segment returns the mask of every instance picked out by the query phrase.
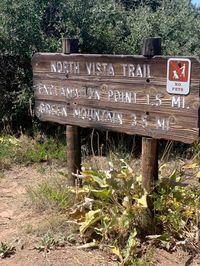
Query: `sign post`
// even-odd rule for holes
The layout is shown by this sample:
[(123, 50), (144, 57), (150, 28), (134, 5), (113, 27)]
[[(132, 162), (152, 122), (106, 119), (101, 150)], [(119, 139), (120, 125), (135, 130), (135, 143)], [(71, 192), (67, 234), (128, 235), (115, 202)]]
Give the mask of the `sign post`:
[[(142, 168), (141, 166), (142, 174), (142, 185), (145, 190), (149, 193), (153, 191), (155, 184), (155, 182), (158, 178), (158, 144), (156, 139), (147, 137), (143, 137), (142, 140), (142, 155), (141, 162)], [(156, 55), (161, 55), (161, 38), (148, 38), (144, 39), (143, 47), (142, 51), (144, 56), (150, 59), (151, 58)]]
[[(66, 128), (66, 132), (67, 152), (67, 163), (69, 183), (70, 185), (74, 186), (76, 182), (76, 179), (74, 175), (73, 177), (73, 173), (79, 172), (81, 169), (81, 152), (80, 135), (79, 128), (76, 126), (67, 125)], [(63, 54), (68, 54), (72, 53), (77, 52), (78, 48), (78, 40), (76, 39), (63, 38), (62, 41), (63, 50)]]
[[(33, 57), (32, 61), (35, 98), (35, 113), (41, 121), (50, 121), (77, 127), (88, 127), (144, 136), (143, 143), (143, 153), (148, 155), (142, 155), (143, 175), (151, 176), (157, 178), (157, 139), (175, 140), (190, 144), (199, 137), (199, 114), (200, 72), (200, 61), (196, 57), (173, 58), (160, 55), (161, 40), (157, 38), (148, 38), (143, 48), (143, 55), (136, 56), (124, 55), (111, 55), (63, 53), (36, 53)], [(75, 165), (79, 170), (80, 151), (68, 153), (69, 165)], [(80, 146), (74, 139), (75, 133), (67, 133), (68, 143), (72, 147), (68, 150), (74, 150)], [(148, 192), (150, 187), (144, 177), (143, 184)], [(74, 127), (68, 127), (72, 131), (77, 132)], [(72, 172), (76, 171), (73, 167), (68, 171)], [(182, 83), (174, 85), (169, 82)], [(79, 154), (76, 162), (75, 154)], [(174, 91), (173, 87), (180, 88)], [(71, 47), (67, 43), (65, 47)], [(178, 75), (178, 80), (174, 81)]]

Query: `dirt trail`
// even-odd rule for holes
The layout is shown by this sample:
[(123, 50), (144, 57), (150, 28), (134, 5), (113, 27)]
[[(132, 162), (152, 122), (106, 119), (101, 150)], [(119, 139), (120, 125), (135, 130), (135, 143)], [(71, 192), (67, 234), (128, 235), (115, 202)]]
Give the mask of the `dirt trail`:
[[(16, 253), (9, 258), (3, 259), (0, 258), (0, 266), (48, 266), (52, 265), (65, 266), (97, 266), (115, 266), (120, 265), (115, 261), (111, 261), (110, 257), (105, 253), (100, 251), (88, 251), (78, 250), (76, 247), (66, 246), (58, 250), (53, 250), (46, 254), (46, 257), (44, 252), (40, 253), (33, 248), (37, 237), (37, 233), (28, 233), (26, 229), (45, 220), (45, 216), (35, 212), (30, 206), (30, 202), (27, 190), (27, 186), (34, 186), (43, 179), (57, 172), (56, 168), (46, 165), (41, 166), (46, 169), (42, 171), (39, 165), (33, 166), (12, 166), (12, 169), (4, 171), (0, 176), (0, 242), (11, 244), (16, 247)], [(172, 266), (196, 266), (200, 265), (200, 259), (199, 255), (194, 258), (186, 252), (180, 251), (173, 253), (169, 253), (166, 251), (156, 249), (152, 258), (153, 263), (150, 265), (165, 266), (165, 265)]]
[(49, 172), (39, 173), (37, 166), (31, 166), (25, 167), (13, 166), (11, 171), (5, 171), (0, 180), (0, 242), (9, 243), (16, 247), (16, 253), (9, 258), (0, 259), (0, 265), (5, 266), (34, 266), (57, 265), (61, 266), (66, 265), (72, 266), (79, 265), (85, 265), (89, 266), (96, 265), (114, 265), (114, 262), (109, 262), (107, 256), (101, 252), (97, 251), (91, 252), (87, 252), (79, 250), (75, 247), (63, 247), (62, 249), (51, 251), (45, 256), (43, 252), (39, 253), (38, 251), (33, 249), (35, 239), (33, 235), (27, 234), (25, 228), (33, 224), (41, 219), (40, 215), (30, 209), (30, 203), (28, 203), (27, 186), (36, 184), (46, 175), (48, 176)]

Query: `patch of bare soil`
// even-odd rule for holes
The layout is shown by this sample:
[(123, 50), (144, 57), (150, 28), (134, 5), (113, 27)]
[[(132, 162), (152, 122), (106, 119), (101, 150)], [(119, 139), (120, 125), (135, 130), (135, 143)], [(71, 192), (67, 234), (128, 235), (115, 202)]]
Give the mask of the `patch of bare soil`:
[[(4, 171), (0, 178), (0, 242), (9, 243), (16, 247), (16, 253), (9, 258), (0, 259), (0, 265), (5, 266), (44, 266), (48, 265), (71, 266), (81, 265), (85, 266), (100, 265), (100, 266), (119, 265), (116, 261), (112, 261), (110, 256), (106, 253), (102, 251), (84, 251), (79, 249), (75, 246), (66, 246), (56, 250), (52, 250), (48, 253), (41, 252), (41, 253), (34, 249), (34, 244), (37, 238), (37, 232), (28, 233), (28, 227), (31, 231), (32, 226), (39, 223), (45, 219), (45, 215), (36, 212), (31, 208), (27, 190), (27, 186), (34, 186), (43, 179), (53, 174), (57, 171), (63, 169), (56, 169), (56, 167), (45, 165), (42, 166), (45, 171), (42, 171), (41, 166), (33, 165), (35, 166), (13, 166), (12, 169)], [(163, 250), (156, 249), (152, 259), (152, 265), (169, 266), (188, 266), (190, 265), (195, 266), (200, 265), (200, 256), (193, 257), (186, 252), (180, 251), (169, 253)]]
[(0, 265), (5, 266), (34, 266), (57, 265), (62, 266), (66, 265), (70, 266), (81, 265), (85, 265), (89, 266), (96, 265), (114, 265), (114, 262), (109, 261), (109, 257), (101, 251), (94, 251), (88, 252), (81, 250), (79, 250), (75, 247), (66, 246), (57, 250), (53, 250), (48, 253), (41, 252), (41, 253), (34, 249), (34, 245), (37, 236), (35, 236), (26, 232), (30, 225), (34, 225), (44, 219), (40, 214), (30, 209), (30, 203), (28, 203), (27, 186), (35, 185), (44, 178), (53, 173), (53, 169), (49, 168), (44, 173), (40, 173), (38, 166), (30, 166), (26, 167), (20, 166), (13, 166), (11, 170), (4, 172), (0, 179), (0, 242), (8, 243), (16, 247), (16, 253), (9, 258), (0, 259)]
[(196, 266), (200, 265), (200, 255), (190, 255), (182, 250), (177, 250), (176, 252), (170, 253), (162, 249), (158, 249), (155, 251), (154, 258), (154, 265), (165, 266)]

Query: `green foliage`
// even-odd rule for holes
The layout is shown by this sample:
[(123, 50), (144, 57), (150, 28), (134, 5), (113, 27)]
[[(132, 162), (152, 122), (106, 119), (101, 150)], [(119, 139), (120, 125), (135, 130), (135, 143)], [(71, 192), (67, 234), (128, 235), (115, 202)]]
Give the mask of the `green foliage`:
[(129, 261), (131, 257), (135, 255), (135, 250), (137, 250), (137, 244), (138, 244), (136, 240), (137, 232), (135, 228), (133, 231), (134, 232), (131, 232), (129, 236), (125, 247), (123, 251), (124, 263), (127, 263)]
[[(94, 53), (110, 53), (119, 52), (123, 43), (124, 37), (128, 34), (129, 30), (126, 21), (126, 13), (122, 5), (120, 5), (117, 1), (113, 0), (105, 1), (107, 0), (96, 1), (98, 0), (93, 1), (89, 0), (85, 1), (77, 0), (71, 0), (63, 4), (63, 8), (62, 17), (67, 36), (74, 36), (78, 38), (80, 43), (80, 48), (81, 52)], [(66, 9), (69, 12), (65, 12)]]
[(178, 178), (176, 177), (176, 173), (174, 172), (170, 179), (162, 179), (158, 182), (157, 187), (157, 192), (154, 196), (154, 204), (156, 224), (162, 228), (163, 232), (171, 236), (171, 238), (181, 240), (188, 244), (195, 243), (198, 237), (199, 220), (200, 200), (200, 191), (199, 187), (192, 187), (190, 188), (180, 183)]
[[(199, 213), (200, 207), (200, 190), (199, 186), (186, 186), (177, 175), (175, 170), (168, 178), (160, 177), (156, 185), (154, 194), (149, 195), (143, 189), (141, 185), (141, 176), (134, 175), (135, 173), (124, 160), (120, 160), (116, 169), (110, 163), (110, 169), (106, 171), (102, 171), (94, 169), (83, 169), (82, 173), (76, 177), (83, 179), (82, 187), (71, 187), (67, 186), (66, 176), (63, 174), (52, 179), (45, 180), (35, 189), (30, 188), (29, 190), (33, 205), (35, 205), (39, 211), (51, 209), (64, 213), (66, 213), (71, 222), (79, 226), (80, 235), (85, 243), (78, 248), (91, 248), (101, 246), (107, 246), (118, 258), (125, 265), (149, 265), (148, 260), (143, 262), (140, 258), (141, 248), (144, 244), (159, 246), (169, 250), (173, 250), (178, 246), (182, 246), (194, 250), (198, 250), (200, 219)], [(149, 210), (148, 205), (149, 199), (153, 204), (153, 213)], [(197, 164), (185, 165), (183, 169), (196, 167)], [(41, 250), (45, 249), (43, 244)]]
[(56, 141), (51, 138), (44, 139), (36, 141), (23, 135), (20, 139), (10, 136), (4, 136), (0, 138), (0, 160), (9, 159), (14, 162), (21, 163), (29, 163), (42, 162), (52, 160), (58, 160), (62, 162), (65, 161), (66, 155), (66, 146), (60, 141)]
[(199, 30), (199, 26), (200, 20), (199, 11), (195, 8), (186, 0), (182, 1), (162, 1), (161, 7), (157, 8), (156, 12), (152, 11), (148, 6), (139, 6), (138, 8), (131, 12), (128, 18), (128, 25), (130, 25), (131, 30), (129, 35), (126, 40), (127, 44), (128, 50), (131, 54), (134, 54), (140, 52), (140, 47), (141, 47), (143, 38), (149, 36), (160, 36), (162, 40), (163, 53), (167, 55), (186, 55), (184, 56), (193, 55), (199, 55), (200, 47), (198, 42)]
[[(94, 244), (94, 239), (100, 243), (108, 245), (114, 254), (126, 265), (140, 265), (140, 260), (137, 260), (140, 244), (146, 240), (169, 249), (174, 248), (179, 245), (183, 245), (188, 248), (197, 249), (198, 243), (200, 199), (200, 191), (199, 187), (186, 187), (182, 184), (174, 171), (169, 178), (161, 178), (157, 183), (155, 191), (152, 195), (148, 195), (141, 187), (141, 177), (137, 177), (129, 166), (121, 159), (121, 166), (120, 170), (99, 171), (95, 170), (82, 170), (83, 187), (78, 189), (70, 189), (77, 201), (70, 209), (70, 217), (80, 223), (80, 234), (84, 240)], [(154, 208), (152, 216), (148, 207), (148, 199), (153, 198)]]
[(159, 10), (155, 15), (154, 29), (158, 32), (155, 33), (164, 39), (164, 52), (169, 55), (199, 55), (200, 49), (199, 43), (197, 41), (199, 34), (199, 27), (200, 21), (199, 12), (192, 6), (188, 0), (182, 1), (171, 1), (163, 3)]
[(40, 6), (32, 0), (15, 1), (11, 0), (7, 1), (4, 0), (0, 2), (0, 88), (1, 86), (0, 95), (0, 99), (2, 103), (0, 109), (0, 128), (10, 133), (12, 129), (19, 130), (21, 126), (27, 128), (31, 126), (31, 122), (30, 105), (29, 100), (32, 96), (32, 90), (31, 86), (32, 82), (31, 57), (33, 53), (40, 50), (51, 49), (51, 43), (53, 43), (52, 39), (47, 39), (41, 28), (42, 18), (42, 6)]
[(198, 55), (200, 51), (199, 40), (199, 34), (200, 22), (199, 9), (193, 6), (189, 0), (164, 1), (156, 0), (152, 1), (124, 0), (119, 1), (115, 0), (89, 0), (83, 1), (79, 0), (61, 1), (55, 0), (51, 1), (17, 0), (1, 0), (0, 5), (0, 98), (2, 103), (0, 109), (0, 128), (10, 132), (13, 128), (18, 131), (21, 127), (26, 129), (30, 127), (33, 120), (30, 109), (31, 105), (30, 99), (32, 98), (32, 82), (31, 59), (33, 53), (38, 51), (43, 52), (47, 51), (52, 52), (57, 52), (61, 51), (61, 36), (78, 37), (80, 45), (80, 52), (95, 53), (103, 53), (140, 54), (142, 41), (144, 37), (153, 36), (160, 36), (163, 40), (163, 50), (164, 54), (173, 55)]
[(90, 241), (95, 238), (100, 242), (111, 246), (111, 250), (119, 257), (121, 261), (128, 265), (133, 256), (137, 254), (138, 249), (139, 239), (144, 232), (149, 232), (149, 227), (151, 219), (149, 211), (147, 207), (146, 194), (141, 187), (140, 177), (135, 177), (134, 173), (130, 167), (121, 159), (121, 166), (119, 171), (111, 170), (107, 172), (92, 170), (84, 170), (82, 173), (83, 187), (75, 191), (74, 192), (78, 201), (71, 209), (70, 216), (74, 219), (81, 223), (80, 228), (80, 233), (86, 241)]
[(32, 162), (38, 162), (50, 160), (55, 159), (60, 161), (64, 161), (66, 156), (66, 146), (60, 142), (55, 141), (53, 138), (49, 138), (42, 143), (38, 143), (36, 142), (32, 148), (33, 149), (28, 149), (24, 155), (25, 160)]
[(48, 209), (54, 209), (57, 211), (63, 212), (70, 208), (70, 207), (74, 202), (74, 196), (73, 194), (66, 185), (66, 178), (62, 178), (60, 175), (59, 177), (53, 178), (46, 180), (45, 180), (35, 188), (28, 188), (29, 194), (32, 201), (32, 202), (37, 209), (37, 210), (42, 211)]
[(192, 146), (192, 151), (195, 157), (199, 160), (200, 158), (200, 141), (199, 140), (195, 142), (194, 142)]
[(39, 251), (40, 252), (50, 252), (48, 251), (53, 250), (59, 247), (61, 247), (65, 245), (65, 240), (64, 236), (60, 235), (54, 235), (49, 232), (47, 232), (47, 233), (43, 235), (38, 243), (35, 244), (35, 249)]
[(9, 257), (14, 254), (16, 249), (14, 249), (16, 248), (3, 242), (1, 242), (0, 247), (0, 258), (3, 258), (1, 259)]
[(134, 9), (141, 5), (145, 5), (151, 7), (153, 11), (154, 10), (155, 10), (161, 5), (162, 1), (163, 0), (142, 0), (144, 1), (138, 0), (121, 0), (121, 1), (126, 8), (129, 9)]

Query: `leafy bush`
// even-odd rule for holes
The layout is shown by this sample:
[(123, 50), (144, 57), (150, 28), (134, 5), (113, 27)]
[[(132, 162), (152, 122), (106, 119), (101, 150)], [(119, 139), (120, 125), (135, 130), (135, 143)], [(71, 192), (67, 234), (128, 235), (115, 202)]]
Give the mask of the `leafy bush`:
[(53, 138), (50, 138), (41, 143), (36, 142), (31, 149), (27, 149), (27, 150), (24, 155), (24, 160), (29, 162), (38, 162), (50, 160), (55, 159), (53, 160), (65, 161), (66, 155), (66, 149), (65, 145), (61, 142), (53, 140)]
[(197, 186), (188, 187), (180, 183), (179, 178), (176, 177), (176, 173), (174, 172), (169, 179), (163, 179), (159, 181), (156, 188), (158, 192), (154, 196), (154, 206), (156, 223), (159, 228), (171, 237), (171, 241), (181, 241), (186, 246), (195, 246), (197, 247), (199, 239), (198, 237), (200, 222), (199, 224), (200, 212), (200, 188)]
[[(115, 169), (111, 162), (107, 171), (91, 169), (82, 169), (81, 175), (76, 176), (82, 180), (82, 187), (69, 187), (67, 184), (67, 176), (63, 174), (52, 179), (45, 180), (35, 189), (29, 189), (33, 205), (35, 205), (39, 211), (51, 209), (67, 214), (67, 219), (79, 226), (80, 235), (85, 243), (83, 247), (90, 247), (105, 246), (110, 248), (113, 253), (117, 255), (120, 261), (127, 265), (131, 265), (140, 261), (140, 255), (148, 250), (148, 246), (158, 246), (173, 250), (180, 246), (197, 253), (199, 247), (200, 207), (200, 187), (197, 185), (186, 185), (177, 175), (175, 170), (168, 178), (160, 176), (156, 185), (154, 193), (150, 195), (142, 188), (141, 183), (142, 177), (135, 174), (136, 171), (130, 168), (124, 160), (120, 161)], [(182, 171), (187, 168), (196, 166), (197, 164), (185, 165)]]
[(57, 52), (61, 51), (61, 36), (78, 37), (80, 45), (80, 52), (95, 53), (110, 53), (133, 54), (140, 54), (142, 41), (144, 37), (155, 36), (160, 36), (163, 40), (163, 50), (164, 54), (176, 55), (198, 55), (200, 51), (199, 40), (199, 29), (200, 23), (199, 10), (187, 0), (167, 1), (156, 0), (152, 1), (147, 0), (141, 1), (91, 0), (83, 1), (79, 0), (61, 1), (56, 0), (50, 1), (20, 0), (1, 0), (0, 5), (0, 97), (1, 102), (0, 113), (0, 128), (7, 132), (30, 128), (33, 120), (31, 116), (31, 99), (33, 95), (32, 82), (31, 57), (36, 52)]
[(85, 240), (88, 241), (95, 239), (110, 246), (115, 254), (117, 254), (123, 262), (128, 263), (133, 255), (137, 253), (139, 247), (140, 239), (145, 232), (149, 232), (149, 228), (151, 223), (151, 215), (147, 207), (147, 195), (141, 187), (140, 181), (140, 177), (135, 177), (133, 172), (127, 164), (121, 159), (121, 171), (116, 171), (112, 170), (107, 172), (92, 170), (86, 170), (82, 172), (82, 176), (84, 184), (83, 188), (76, 190), (76, 198), (78, 199), (78, 203), (72, 207), (70, 215), (71, 217), (81, 223), (80, 228), (80, 233)]
[[(141, 177), (135, 176), (133, 170), (121, 159), (121, 169), (118, 171), (111, 169), (108, 171), (84, 170), (81, 176), (83, 183), (83, 187), (79, 189), (71, 189), (78, 201), (71, 209), (70, 213), (70, 217), (80, 223), (80, 233), (85, 242), (96, 241), (100, 244), (108, 245), (124, 264), (129, 266), (134, 256), (138, 256), (141, 250), (141, 244), (151, 242), (169, 249), (173, 249), (180, 245), (197, 251), (199, 238), (198, 239), (200, 214), (200, 191), (199, 187), (184, 187), (177, 177), (175, 172), (168, 178), (161, 178), (158, 182), (155, 189), (156, 193), (149, 195), (141, 188)], [(148, 199), (153, 197), (154, 207), (152, 214), (148, 207)]]

